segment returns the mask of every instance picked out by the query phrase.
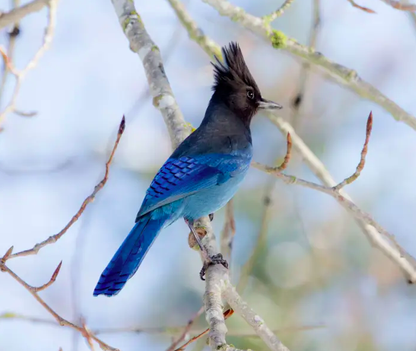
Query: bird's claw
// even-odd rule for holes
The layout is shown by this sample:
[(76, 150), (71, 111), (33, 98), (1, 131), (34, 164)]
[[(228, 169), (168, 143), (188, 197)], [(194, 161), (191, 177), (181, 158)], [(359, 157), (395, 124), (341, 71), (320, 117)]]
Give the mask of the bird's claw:
[(209, 218), (211, 222), (213, 221), (214, 217), (214, 213), (210, 213), (212, 214), (209, 214)]
[(223, 265), (227, 270), (228, 268), (228, 263), (223, 257), (221, 253), (219, 253), (217, 254), (212, 256), (208, 258), (209, 259), (205, 261), (203, 266), (200, 272), (200, 276), (201, 280), (205, 281), (205, 275), (206, 271), (210, 265), (214, 265), (219, 264)]

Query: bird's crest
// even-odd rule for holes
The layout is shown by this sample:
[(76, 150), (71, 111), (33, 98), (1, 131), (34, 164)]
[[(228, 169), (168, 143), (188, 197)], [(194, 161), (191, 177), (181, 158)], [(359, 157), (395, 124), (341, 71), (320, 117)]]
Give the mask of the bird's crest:
[(257, 85), (246, 64), (241, 49), (237, 43), (231, 42), (228, 47), (222, 47), (223, 62), (217, 57), (215, 56), (216, 62), (211, 64), (214, 66), (214, 74), (215, 82), (212, 88), (214, 91), (223, 86), (244, 84), (252, 87), (257, 90)]

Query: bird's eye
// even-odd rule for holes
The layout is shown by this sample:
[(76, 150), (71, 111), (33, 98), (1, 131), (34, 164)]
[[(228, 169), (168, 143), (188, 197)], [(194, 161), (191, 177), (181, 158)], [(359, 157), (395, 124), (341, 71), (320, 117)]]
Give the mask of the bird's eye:
[(254, 92), (250, 90), (248, 90), (247, 93), (247, 97), (252, 100), (254, 99)]

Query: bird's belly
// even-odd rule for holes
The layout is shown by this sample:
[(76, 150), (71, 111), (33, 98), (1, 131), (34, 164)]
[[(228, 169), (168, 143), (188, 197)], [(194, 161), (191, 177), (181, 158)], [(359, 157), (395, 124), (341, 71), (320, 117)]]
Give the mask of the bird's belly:
[(240, 174), (224, 183), (201, 191), (193, 195), (189, 196), (184, 200), (183, 215), (186, 218), (190, 220), (195, 220), (197, 219), (215, 212), (226, 204), (234, 195), (238, 189), (238, 186), (243, 179), (245, 174)]

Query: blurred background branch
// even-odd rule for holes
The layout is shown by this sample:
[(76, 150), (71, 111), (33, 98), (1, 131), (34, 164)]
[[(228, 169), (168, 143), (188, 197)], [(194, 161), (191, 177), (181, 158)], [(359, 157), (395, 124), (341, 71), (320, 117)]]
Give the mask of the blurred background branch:
[(416, 5), (414, 4), (406, 4), (400, 1), (394, 0), (380, 0), (382, 1), (395, 9), (403, 11), (407, 11), (412, 12), (416, 11)]
[[(6, 76), (8, 71), (16, 77), (16, 81), (13, 93), (9, 103), (7, 105), (0, 113), (0, 127), (1, 129), (7, 114), (13, 112), (17, 112), (16, 103), (23, 80), (28, 72), (36, 66), (39, 60), (49, 48), (53, 39), (56, 22), (56, 13), (58, 0), (49, 0), (47, 4), (49, 9), (48, 22), (47, 28), (46, 28), (42, 46), (38, 50), (23, 70), (17, 70), (14, 66), (12, 60), (1, 46), (0, 49), (0, 53), (3, 58), (4, 64), (6, 67), (3, 71)], [(27, 113), (18, 111), (18, 114), (25, 116), (33, 116), (34, 112)], [(15, 21), (24, 16), (23, 14), (21, 17), (17, 16), (11, 16)], [(42, 1), (43, 4), (46, 1)], [(13, 47), (8, 46), (12, 49)], [(13, 51), (10, 52), (12, 55)]]
[[(8, 31), (8, 43), (5, 52), (7, 56), (8, 61), (13, 63), (13, 57), (15, 49), (16, 39), (20, 33), (19, 20), (13, 23), (12, 29)], [(0, 107), (1, 105), (2, 99), (4, 92), (7, 79), (10, 71), (9, 69), (9, 65), (6, 64), (6, 62), (3, 62), (3, 68), (2, 77), (0, 83)], [(20, 4), (20, 0), (14, 0), (12, 5), (15, 10)]]
[(17, 4), (14, 9), (9, 12), (0, 14), (0, 29), (5, 27), (14, 23), (18, 23), (22, 18), (30, 14), (41, 10), (51, 2), (51, 0), (35, 0), (28, 3), (20, 7), (19, 8)]
[(122, 135), (125, 129), (125, 119), (123, 115), (118, 131), (116, 140), (105, 167), (105, 174), (103, 180), (95, 186), (93, 193), (85, 199), (81, 207), (68, 224), (59, 233), (49, 237), (41, 243), (36, 245), (32, 249), (13, 254), (13, 245), (0, 260), (0, 271), (7, 273), (18, 282), (27, 290), (28, 290), (37, 301), (55, 318), (59, 325), (69, 327), (81, 333), (91, 345), (92, 350), (93, 348), (91, 341), (92, 340), (96, 341), (104, 351), (118, 351), (118, 350), (108, 345), (88, 331), (85, 322), (80, 326), (70, 322), (62, 317), (39, 296), (38, 292), (46, 289), (54, 283), (60, 271), (62, 264), (62, 260), (59, 264), (52, 275), (49, 281), (41, 286), (37, 287), (32, 286), (27, 283), (9, 268), (6, 264), (8, 260), (14, 257), (29, 256), (27, 255), (37, 254), (40, 249), (47, 245), (52, 244), (57, 242), (79, 218), (83, 213), (88, 203), (92, 202), (94, 200), (95, 196), (105, 185), (108, 179), (109, 171), (110, 166)]

